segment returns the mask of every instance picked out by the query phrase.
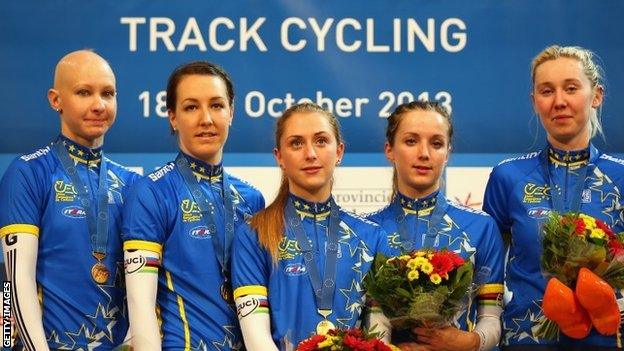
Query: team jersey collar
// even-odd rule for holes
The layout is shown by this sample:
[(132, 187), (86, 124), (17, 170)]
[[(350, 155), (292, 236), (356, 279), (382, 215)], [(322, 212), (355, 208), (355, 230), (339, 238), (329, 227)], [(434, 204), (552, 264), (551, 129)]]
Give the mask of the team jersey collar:
[(404, 209), (414, 211), (419, 211), (428, 210), (434, 207), (437, 201), (437, 197), (439, 189), (431, 194), (419, 199), (415, 199), (402, 194), (398, 191), (396, 196), (398, 201)]
[(223, 172), (222, 162), (215, 165), (212, 165), (193, 157), (181, 151), (180, 151), (183, 156), (188, 160), (189, 166), (193, 173), (201, 178), (207, 179), (213, 182), (221, 179)]
[(69, 154), (72, 159), (81, 163), (87, 164), (95, 166), (99, 163), (102, 157), (102, 147), (96, 148), (89, 148), (79, 144), (66, 137), (60, 134), (57, 140), (61, 141), (67, 150)]
[(591, 145), (586, 148), (581, 150), (567, 151), (558, 149), (549, 144), (547, 148), (550, 162), (556, 165), (572, 167), (584, 165), (589, 162), (592, 147)]
[(289, 195), (293, 202), (295, 209), (302, 214), (315, 216), (329, 214), (331, 207), (331, 195), (327, 200), (323, 202), (310, 202), (291, 193)]

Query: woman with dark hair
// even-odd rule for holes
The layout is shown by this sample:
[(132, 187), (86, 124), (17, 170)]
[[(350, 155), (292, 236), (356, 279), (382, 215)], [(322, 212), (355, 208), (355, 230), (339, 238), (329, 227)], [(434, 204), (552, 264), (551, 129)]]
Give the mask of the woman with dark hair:
[(123, 224), (126, 277), (130, 323), (134, 348), (142, 350), (173, 349), (205, 349), (236, 350), (242, 349), (242, 342), (234, 309), (230, 276), (230, 250), (235, 229), (248, 217), (264, 207), (264, 201), (259, 191), (243, 181), (225, 172), (222, 167), (223, 149), (233, 117), (234, 92), (230, 78), (220, 67), (208, 62), (198, 61), (179, 66), (170, 76), (167, 87), (167, 105), (171, 130), (177, 136), (180, 151), (175, 161), (168, 163), (136, 184), (125, 206)]
[(336, 204), (331, 194), (334, 171), (344, 155), (344, 147), (336, 118), (329, 112), (312, 103), (304, 103), (288, 108), (277, 122), (274, 155), (282, 171), (281, 185), (276, 199), (264, 210), (254, 216), (249, 226), (241, 226), (235, 238), (232, 264), (235, 301), (245, 343), (248, 351), (291, 350), (300, 342), (315, 333), (322, 334), (333, 328), (350, 328), (358, 325), (363, 303), (364, 291), (362, 284), (363, 276), (369, 271), (375, 254), (381, 250), (388, 255), (386, 234), (378, 226), (344, 211)]
[[(415, 341), (408, 335), (396, 335), (393, 341), (405, 350), (488, 350), (497, 345), (500, 335), (501, 296), (503, 291), (503, 246), (495, 221), (483, 212), (465, 207), (448, 200), (440, 190), (442, 173), (450, 155), (453, 130), (449, 113), (435, 102), (415, 101), (398, 106), (389, 117), (386, 132), (385, 155), (394, 166), (392, 203), (367, 218), (377, 223), (389, 234), (391, 246), (404, 252), (408, 252), (422, 248), (448, 249), (471, 261), (475, 268), (474, 280), (479, 290), (466, 297), (467, 306), (455, 318), (452, 325), (442, 328), (414, 328)], [(371, 312), (371, 324), (379, 324), (379, 328), (389, 329), (387, 322), (379, 313)]]

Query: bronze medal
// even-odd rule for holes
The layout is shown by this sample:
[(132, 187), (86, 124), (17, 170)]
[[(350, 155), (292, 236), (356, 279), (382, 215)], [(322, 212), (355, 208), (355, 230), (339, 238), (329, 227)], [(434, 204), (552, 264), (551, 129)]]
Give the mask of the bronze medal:
[(234, 305), (234, 301), (232, 288), (228, 280), (224, 281), (220, 288), (220, 292), (221, 296), (224, 300), (224, 301), (230, 305)]
[(91, 274), (94, 281), (99, 284), (103, 284), (107, 282), (110, 275), (110, 274), (106, 266), (100, 262), (96, 262), (92, 267), (91, 270)]
[(326, 319), (324, 319), (317, 324), (316, 329), (316, 333), (319, 335), (326, 335), (330, 330), (335, 329), (335, 325), (330, 321)]

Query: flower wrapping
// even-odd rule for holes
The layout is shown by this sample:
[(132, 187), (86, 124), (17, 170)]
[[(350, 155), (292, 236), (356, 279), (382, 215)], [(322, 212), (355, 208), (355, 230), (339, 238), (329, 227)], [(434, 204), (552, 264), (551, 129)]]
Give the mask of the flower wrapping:
[(396, 346), (385, 343), (378, 338), (378, 334), (354, 328), (347, 330), (334, 329), (329, 331), (326, 335), (315, 335), (301, 342), (296, 349), (298, 351), (323, 351), (327, 350), (358, 351), (401, 351)]
[(403, 255), (389, 258), (381, 254), (377, 254), (372, 268), (364, 281), (368, 296), (379, 305), (395, 329), (402, 330), (419, 326), (436, 327), (450, 324), (454, 317), (464, 307), (464, 299), (471, 291), (473, 276), (473, 264), (453, 252), (445, 250), (419, 250)]
[(575, 213), (561, 214), (553, 212), (542, 226), (543, 244), (543, 253), (541, 259), (542, 271), (547, 278), (554, 277), (569, 287), (574, 288), (580, 268), (585, 267), (603, 279), (614, 288), (624, 288), (624, 248), (622, 234), (617, 235), (602, 221), (587, 215)]
[(581, 213), (560, 214), (553, 211), (542, 227), (542, 237), (543, 249), (541, 264), (544, 276), (550, 279), (546, 287), (542, 301), (542, 311), (544, 315), (539, 322), (536, 336), (553, 340), (558, 339), (559, 331), (574, 339), (584, 339), (594, 327), (602, 335), (614, 335), (620, 328), (620, 314), (613, 288), (624, 289), (624, 255), (623, 234), (616, 235), (605, 223), (598, 219)]

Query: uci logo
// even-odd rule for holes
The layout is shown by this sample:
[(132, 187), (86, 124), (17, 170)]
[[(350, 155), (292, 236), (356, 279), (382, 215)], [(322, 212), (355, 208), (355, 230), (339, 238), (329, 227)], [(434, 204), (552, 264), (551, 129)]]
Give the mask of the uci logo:
[(297, 264), (290, 264), (285, 267), (285, 271), (286, 275), (291, 276), (300, 276), (306, 274), (307, 270), (305, 265), (300, 263), (295, 263)]
[(86, 213), (83, 208), (76, 206), (70, 206), (63, 208), (61, 212), (65, 216), (71, 218), (84, 218), (86, 217)]
[(211, 237), (210, 231), (209, 231), (207, 227), (203, 226), (199, 226), (194, 228), (190, 230), (189, 235), (194, 238), (201, 239), (206, 239)]
[(126, 258), (124, 261), (124, 270), (128, 273), (133, 273), (139, 270), (145, 265), (146, 261), (146, 259), (141, 255), (137, 256), (139, 257), (134, 257)]
[(527, 213), (529, 217), (536, 219), (542, 219), (546, 218), (550, 215), (551, 211), (551, 209), (544, 207), (538, 207), (534, 208), (527, 209)]

